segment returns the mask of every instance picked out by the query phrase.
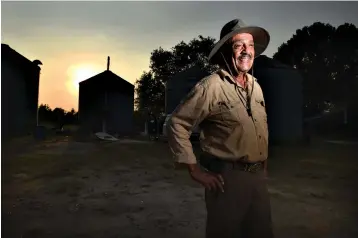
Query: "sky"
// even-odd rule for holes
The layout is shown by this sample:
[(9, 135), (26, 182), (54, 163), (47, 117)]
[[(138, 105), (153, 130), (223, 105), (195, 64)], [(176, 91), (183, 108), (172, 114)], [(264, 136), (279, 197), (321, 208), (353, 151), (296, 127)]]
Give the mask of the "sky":
[(358, 2), (200, 2), (78, 2), (1, 2), (1, 41), (31, 60), (39, 59), (43, 64), (41, 68), (39, 103), (47, 104), (52, 108), (61, 107), (67, 110), (78, 107), (78, 83), (105, 70), (107, 62), (107, 55), (111, 57), (110, 70), (133, 84), (141, 75), (145, 71), (149, 70), (149, 63), (150, 53), (155, 49), (161, 47), (169, 49), (181, 41), (187, 42), (199, 35), (208, 36), (218, 39), (222, 26), (227, 22), (235, 18), (242, 18), (246, 24), (264, 27), (271, 35), (270, 45), (264, 54), (271, 57), (280, 45), (290, 39), (296, 30), (318, 21), (336, 26), (346, 23), (352, 23), (358, 26)]

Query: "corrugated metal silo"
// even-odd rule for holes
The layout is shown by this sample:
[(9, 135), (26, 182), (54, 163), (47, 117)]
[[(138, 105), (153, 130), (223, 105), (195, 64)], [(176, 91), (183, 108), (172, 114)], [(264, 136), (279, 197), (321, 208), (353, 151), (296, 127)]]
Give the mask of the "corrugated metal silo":
[(195, 85), (198, 82), (210, 73), (198, 66), (194, 66), (177, 74), (167, 81), (166, 85), (165, 100), (165, 110), (166, 114), (171, 114), (179, 104), (180, 102), (189, 92)]
[(255, 59), (254, 70), (254, 75), (258, 80), (264, 94), (268, 119), (270, 144), (300, 142), (303, 138), (303, 104), (302, 83), (303, 79), (299, 71), (289, 66), (280, 63), (266, 56), (261, 56)]
[(1, 48), (1, 78), (1, 91), (3, 100), (1, 104), (2, 118), (2, 130), (1, 132), (3, 140), (11, 137), (25, 135), (33, 132), (36, 126), (37, 122), (38, 96), (39, 86), (40, 70), (42, 69), (37, 65), (42, 63), (39, 60), (31, 61), (7, 45), (2, 43)]

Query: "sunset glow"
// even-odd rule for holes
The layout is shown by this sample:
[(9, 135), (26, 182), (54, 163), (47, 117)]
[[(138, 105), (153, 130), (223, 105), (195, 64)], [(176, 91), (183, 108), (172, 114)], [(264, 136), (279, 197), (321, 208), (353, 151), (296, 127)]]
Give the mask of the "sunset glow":
[[(85, 3), (77, 1), (21, 1), (1, 1), (1, 41), (9, 46), (30, 60), (38, 59), (42, 61), (40, 82), (39, 103), (47, 104), (52, 108), (61, 107), (67, 110), (78, 107), (78, 94), (79, 82), (106, 70), (107, 66), (107, 57), (111, 56), (110, 70), (124, 79), (133, 84), (139, 79), (144, 71), (149, 72), (151, 52), (161, 47), (165, 50), (169, 50), (181, 41), (188, 42), (199, 35), (212, 37), (218, 40), (221, 27), (232, 17), (236, 17), (240, 8), (239, 17), (245, 20), (247, 24), (259, 25), (267, 29), (272, 37), (265, 55), (271, 58), (280, 45), (290, 39), (296, 31), (317, 21), (338, 26), (346, 22), (358, 25), (356, 7), (352, 7), (350, 3), (335, 2), (325, 3), (323, 12), (321, 3), (312, 2), (308, 3), (300, 2), (242, 2), (238, 3), (234, 1), (222, 3), (210, 2), (201, 3), (193, 2), (135, 2), (129, 1), (91, 2)], [(121, 8), (121, 14), (117, 13)]]
[(92, 65), (77, 65), (75, 66), (71, 66), (68, 70), (68, 80), (66, 83), (67, 88), (71, 94), (75, 95), (76, 96), (78, 95), (79, 87), (79, 83), (99, 73), (100, 73), (100, 67)]

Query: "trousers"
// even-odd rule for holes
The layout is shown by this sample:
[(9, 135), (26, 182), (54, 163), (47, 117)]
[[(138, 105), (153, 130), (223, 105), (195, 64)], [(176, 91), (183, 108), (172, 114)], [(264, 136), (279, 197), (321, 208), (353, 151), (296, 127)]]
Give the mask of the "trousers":
[(213, 191), (205, 190), (205, 199), (207, 212), (206, 231), (206, 238), (274, 238), (272, 225), (270, 200), (266, 180), (263, 171), (253, 173), (236, 169), (228, 163), (221, 169), (220, 173), (223, 177), (224, 181), (224, 194), (220, 191)]

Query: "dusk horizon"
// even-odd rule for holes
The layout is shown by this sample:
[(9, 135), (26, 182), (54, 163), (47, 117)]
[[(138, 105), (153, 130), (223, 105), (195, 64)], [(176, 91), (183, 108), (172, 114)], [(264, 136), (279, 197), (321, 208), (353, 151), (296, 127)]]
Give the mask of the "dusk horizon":
[(358, 2), (325, 2), (324, 4), (316, 2), (88, 2), (84, 7), (83, 2), (2, 2), (2, 43), (6, 44), (30, 60), (38, 59), (42, 62), (40, 82), (39, 104), (48, 104), (51, 108), (60, 107), (66, 110), (78, 109), (78, 83), (104, 71), (107, 67), (107, 55), (111, 58), (110, 70), (124, 79), (133, 84), (139, 79), (142, 73), (149, 70), (150, 56), (152, 51), (161, 47), (167, 50), (182, 41), (187, 42), (201, 35), (205, 37), (209, 36), (218, 40), (221, 28), (226, 22), (235, 18), (240, 18), (250, 25), (256, 25), (266, 28), (271, 36), (271, 41), (264, 55), (272, 57), (282, 43), (287, 42), (297, 30), (317, 22), (328, 23), (335, 27), (347, 23), (358, 25), (358, 17), (354, 9), (358, 9)]

